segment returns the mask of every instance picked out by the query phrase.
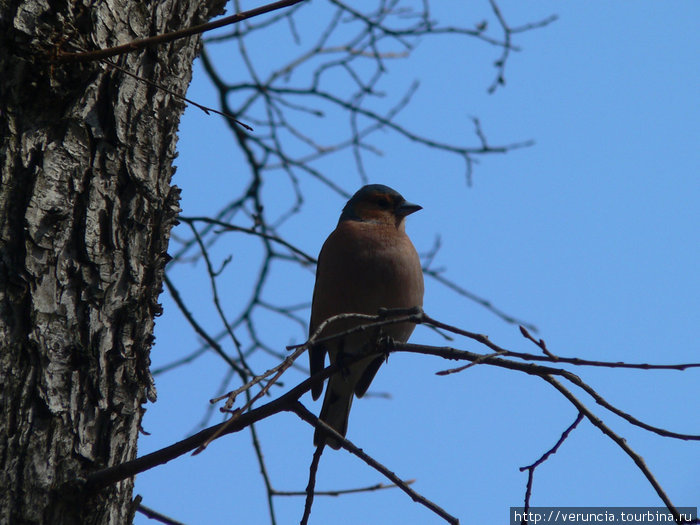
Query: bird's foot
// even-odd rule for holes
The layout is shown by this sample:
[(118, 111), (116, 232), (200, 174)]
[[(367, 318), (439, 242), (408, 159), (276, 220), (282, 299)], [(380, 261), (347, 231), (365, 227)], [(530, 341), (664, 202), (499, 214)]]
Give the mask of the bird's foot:
[(396, 340), (392, 336), (388, 335), (380, 335), (376, 345), (376, 350), (383, 355), (385, 362), (388, 362), (389, 355), (395, 348), (396, 344)]

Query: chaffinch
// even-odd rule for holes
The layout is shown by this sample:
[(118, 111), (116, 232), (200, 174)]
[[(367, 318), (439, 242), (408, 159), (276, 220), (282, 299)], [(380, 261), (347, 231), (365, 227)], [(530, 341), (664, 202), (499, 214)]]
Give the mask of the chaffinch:
[[(421, 209), (421, 206), (407, 202), (398, 192), (384, 185), (373, 184), (362, 187), (345, 205), (336, 228), (325, 241), (318, 259), (310, 322), (310, 334), (314, 332), (324, 320), (341, 313), (359, 313), (376, 315), (380, 308), (405, 308), (422, 306), (424, 290), (423, 276), (419, 257), (405, 230), (405, 217)], [(358, 332), (313, 346), (309, 351), (311, 375), (323, 370), (326, 352), (332, 364), (337, 362), (342, 366), (343, 356), (354, 356), (364, 353), (375, 354), (354, 363), (331, 376), (319, 418), (345, 437), (353, 395), (363, 397), (384, 358), (376, 355), (376, 343), (382, 337), (388, 337), (398, 342), (406, 342), (415, 328), (414, 323), (389, 324), (379, 329)], [(359, 319), (343, 319), (331, 323), (324, 328), (321, 337), (340, 333), (367, 322)], [(314, 444), (318, 446), (325, 442), (334, 449), (340, 448), (339, 442), (317, 430), (314, 436)], [(323, 383), (313, 386), (312, 397), (317, 400), (323, 389)]]

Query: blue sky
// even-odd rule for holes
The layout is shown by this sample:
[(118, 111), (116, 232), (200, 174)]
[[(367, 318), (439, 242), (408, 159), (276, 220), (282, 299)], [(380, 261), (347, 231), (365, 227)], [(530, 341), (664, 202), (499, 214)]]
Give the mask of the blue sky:
[[(516, 36), (522, 51), (512, 56), (506, 69), (507, 86), (487, 95), (498, 50), (478, 42), (448, 36), (425, 40), (409, 59), (390, 62), (384, 89), (396, 101), (415, 78), (422, 83), (411, 105), (400, 114), (399, 121), (424, 135), (477, 146), (470, 118), (476, 115), (492, 145), (534, 139), (533, 147), (480, 159), (468, 188), (461, 159), (417, 146), (386, 132), (375, 137), (383, 156), (368, 155), (364, 162), (371, 181), (390, 185), (425, 208), (408, 219), (407, 229), (420, 253), (428, 252), (439, 234), (442, 244), (433, 266), (445, 268), (445, 276), (511, 314), (535, 324), (553, 353), (596, 360), (660, 363), (700, 362), (700, 285), (700, 72), (698, 66), (700, 3), (690, 1), (499, 2), (504, 15), (515, 26), (557, 14), (560, 20), (546, 28)], [(577, 415), (572, 406), (540, 378), (480, 365), (444, 378), (434, 373), (454, 365), (428, 356), (395, 354), (380, 371), (371, 390), (391, 393), (392, 398), (368, 397), (354, 403), (347, 437), (404, 479), (416, 479), (413, 488), (466, 523), (505, 523), (509, 507), (522, 505), (527, 475), (518, 471), (548, 450)], [(137, 477), (136, 490), (147, 505), (186, 523), (265, 523), (268, 518), (264, 488), (246, 431), (222, 438), (197, 457), (186, 456)], [(541, 506), (659, 506), (663, 504), (629, 457), (585, 420), (550, 460), (536, 470), (531, 504)], [(178, 170), (173, 182), (183, 189), (183, 215), (211, 215), (237, 193), (248, 178), (229, 132), (219, 118), (188, 107), (180, 127)], [(650, 424), (685, 433), (700, 434), (700, 382), (696, 371), (631, 371), (579, 368), (572, 370), (616, 406)], [(210, 398), (217, 394), (227, 366), (216, 355), (206, 354), (188, 366), (157, 377), (158, 403), (147, 406), (140, 455), (169, 444), (198, 430)], [(578, 395), (643, 457), (673, 502), (679, 506), (700, 505), (700, 444), (659, 437), (631, 426), (598, 406), (579, 390)], [(311, 523), (444, 523), (397, 489), (315, 500)], [(312, 429), (291, 414), (281, 414), (257, 427), (271, 478), (278, 490), (304, 490), (312, 452)], [(490, 337), (496, 343), (516, 351), (538, 353), (514, 327), (427, 278), (424, 309), (434, 318)], [(283, 233), (298, 246), (314, 256), (334, 226), (345, 199), (305, 179), (305, 210), (284, 226)], [(245, 282), (256, 263), (257, 245), (253, 239), (229, 235), (211, 253), (217, 262), (234, 255), (221, 277), (224, 308), (233, 315), (245, 299)], [(193, 351), (200, 343), (166, 294), (162, 295), (165, 313), (157, 322), (152, 362), (155, 369)], [(317, 479), (318, 490), (347, 489), (387, 481), (347, 452), (325, 451)], [(209, 299), (209, 290), (202, 264), (178, 266), (170, 275), (209, 330), (219, 330)], [(288, 274), (278, 269), (266, 293), (286, 304), (309, 302), (314, 281), (311, 270)], [(266, 342), (283, 352), (286, 344), (302, 342), (306, 334), (295, 324), (274, 324), (261, 317)], [(434, 8), (435, 18), (469, 26), (489, 14), (488, 2), (470, 2), (468, 8)], [(362, 184), (351, 161), (320, 164), (323, 173), (351, 194)], [(216, 107), (216, 95), (198, 62), (188, 98)], [(303, 498), (275, 498), (278, 523), (295, 523), (302, 517)], [(417, 327), (411, 342), (444, 345), (444, 341), (426, 328)], [(287, 206), (284, 183), (271, 178), (264, 190)], [(259, 354), (251, 363), (259, 371), (274, 365), (274, 359)], [(457, 339), (450, 345), (467, 350), (485, 351), (471, 340)], [(301, 35), (313, 37), (314, 20), (300, 20)], [(285, 376), (285, 389), (304, 378), (299, 371)], [(301, 400), (315, 412), (321, 407), (307, 396)], [(226, 78), (236, 79), (235, 57)]]

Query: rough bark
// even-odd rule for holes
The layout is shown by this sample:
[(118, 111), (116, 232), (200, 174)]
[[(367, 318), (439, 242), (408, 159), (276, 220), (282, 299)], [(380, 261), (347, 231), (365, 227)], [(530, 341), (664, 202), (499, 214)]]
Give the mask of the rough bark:
[[(58, 49), (69, 50), (102, 48), (205, 21), (222, 8), (222, 0), (92, 1), (0, 0), (0, 339), (0, 523), (129, 523), (133, 517), (131, 479), (96, 494), (85, 493), (80, 482), (88, 472), (134, 459), (144, 402), (156, 396), (149, 370), (149, 355), (169, 234), (178, 210), (178, 189), (171, 186), (177, 127), (184, 104), (161, 90), (98, 63), (54, 65), (47, 58)], [(183, 94), (189, 82), (198, 40), (197, 36), (116, 59), (122, 68)]]

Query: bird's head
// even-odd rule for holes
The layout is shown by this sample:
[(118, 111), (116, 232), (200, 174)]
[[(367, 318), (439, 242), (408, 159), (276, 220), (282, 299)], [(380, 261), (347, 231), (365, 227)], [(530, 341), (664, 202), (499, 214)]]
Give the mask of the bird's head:
[(422, 209), (419, 205), (408, 202), (395, 190), (387, 186), (379, 184), (374, 184), (365, 186), (358, 190), (346, 204), (340, 217), (340, 221), (349, 220), (395, 225), (397, 228), (401, 227), (406, 216)]

